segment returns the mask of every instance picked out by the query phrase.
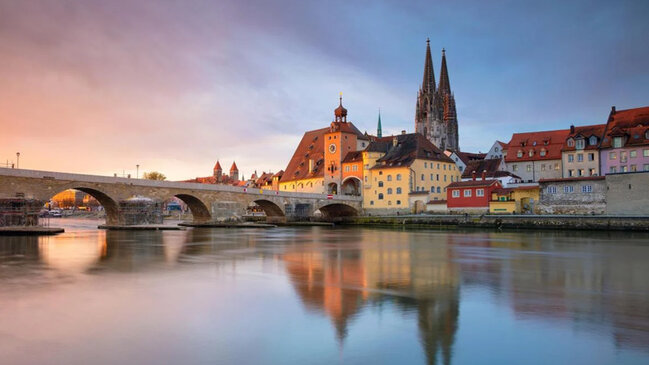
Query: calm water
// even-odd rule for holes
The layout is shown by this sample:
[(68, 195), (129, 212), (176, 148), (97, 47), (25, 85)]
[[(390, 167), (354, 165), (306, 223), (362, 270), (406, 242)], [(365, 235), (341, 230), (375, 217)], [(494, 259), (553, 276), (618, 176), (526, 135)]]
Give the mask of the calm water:
[(0, 237), (0, 364), (434, 364), (649, 364), (649, 235), (617, 233), (526, 232), (510, 233), (337, 228), (214, 229), (156, 232), (108, 232), (92, 229), (95, 222), (61, 220), (68, 232), (51, 238)]

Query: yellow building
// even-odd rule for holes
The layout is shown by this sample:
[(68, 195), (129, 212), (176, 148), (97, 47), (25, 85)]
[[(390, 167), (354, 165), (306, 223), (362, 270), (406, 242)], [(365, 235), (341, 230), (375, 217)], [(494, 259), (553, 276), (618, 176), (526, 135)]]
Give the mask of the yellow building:
[(446, 196), (446, 186), (452, 182), (459, 181), (461, 175), (454, 162), (421, 134), (413, 133), (375, 139), (363, 153), (364, 172), (363, 177), (363, 207), (370, 214), (374, 213), (378, 214), (395, 212), (422, 212), (425, 208), (425, 203), (432, 200), (444, 200)]
[(535, 213), (535, 206), (538, 202), (540, 198), (539, 185), (531, 185), (529, 186), (520, 186), (513, 188), (504, 188), (496, 190), (492, 193), (492, 197), (489, 206), (489, 212), (493, 214), (510, 214)]

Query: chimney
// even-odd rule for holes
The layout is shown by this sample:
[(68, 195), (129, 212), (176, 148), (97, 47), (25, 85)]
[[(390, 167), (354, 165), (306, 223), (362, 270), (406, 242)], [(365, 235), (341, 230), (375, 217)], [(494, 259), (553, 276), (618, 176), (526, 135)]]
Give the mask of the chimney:
[(313, 159), (309, 159), (309, 161), (308, 172), (311, 173), (313, 172), (314, 162), (314, 160)]
[(611, 114), (615, 114), (616, 112), (616, 107), (614, 106), (612, 106), (611, 110)]
[(575, 126), (573, 125), (571, 125), (570, 128), (570, 133), (573, 134), (574, 134), (575, 130)]
[(472, 171), (472, 180), (475, 181), (476, 179), (476, 171), (474, 171), (476, 170)]
[(483, 170), (482, 175), (482, 180), (484, 181), (486, 180), (486, 176), (487, 170), (485, 170), (487, 169)]
[(406, 130), (402, 130), (401, 133), (403, 135), (407, 134), (406, 133)]

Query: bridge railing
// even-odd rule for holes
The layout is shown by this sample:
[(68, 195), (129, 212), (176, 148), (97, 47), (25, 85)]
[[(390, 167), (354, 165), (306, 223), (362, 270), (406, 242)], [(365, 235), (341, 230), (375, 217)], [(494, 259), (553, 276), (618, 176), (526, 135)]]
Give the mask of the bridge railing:
[(323, 199), (328, 199), (338, 201), (343, 201), (356, 202), (361, 201), (361, 197), (357, 196), (337, 195), (291, 192), (283, 191), (267, 190), (259, 188), (241, 187), (227, 185), (166, 181), (162, 181), (119, 177), (48, 171), (5, 168), (0, 167), (0, 176), (20, 177), (37, 179), (74, 181), (90, 183), (113, 184), (120, 184), (138, 186), (185, 189), (253, 194), (264, 196), (274, 196), (296, 198)]

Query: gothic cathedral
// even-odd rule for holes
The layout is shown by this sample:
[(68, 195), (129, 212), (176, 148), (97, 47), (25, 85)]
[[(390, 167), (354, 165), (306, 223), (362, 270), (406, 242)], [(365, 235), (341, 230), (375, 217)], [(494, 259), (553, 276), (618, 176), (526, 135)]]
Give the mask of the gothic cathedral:
[(423, 82), (418, 94), (417, 99), (415, 118), (415, 128), (416, 132), (422, 134), (435, 145), (443, 150), (459, 151), (458, 134), (458, 124), (454, 96), (451, 91), (445, 56), (445, 50), (442, 50), (442, 56), (439, 86), (436, 85), (429, 40), (427, 40), (427, 44)]

